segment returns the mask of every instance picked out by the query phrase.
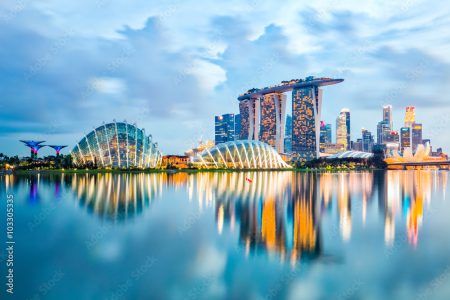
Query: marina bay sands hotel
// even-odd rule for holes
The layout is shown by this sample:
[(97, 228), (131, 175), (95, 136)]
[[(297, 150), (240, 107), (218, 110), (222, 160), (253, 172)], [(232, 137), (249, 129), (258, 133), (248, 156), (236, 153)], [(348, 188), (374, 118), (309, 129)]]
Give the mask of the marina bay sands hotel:
[(297, 79), (289, 81), (283, 81), (277, 85), (260, 89), (252, 89), (243, 94), (238, 97), (241, 122), (240, 139), (247, 140), (259, 140), (268, 144), (275, 148), (280, 153), (285, 153), (284, 148), (286, 109), (286, 92), (292, 91), (292, 155), (294, 160), (310, 160), (319, 157), (320, 141), (320, 129), (322, 98), (322, 89), (319, 87), (340, 83), (344, 79), (320, 78), (315, 78), (311, 76), (304, 79)]

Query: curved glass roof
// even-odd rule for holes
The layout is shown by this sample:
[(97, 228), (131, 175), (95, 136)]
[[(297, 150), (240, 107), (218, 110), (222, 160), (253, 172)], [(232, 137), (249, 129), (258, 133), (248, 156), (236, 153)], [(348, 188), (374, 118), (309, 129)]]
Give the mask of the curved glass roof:
[(105, 124), (95, 129), (83, 137), (72, 150), (71, 154), (75, 164), (80, 166), (92, 164), (102, 167), (127, 168), (155, 168), (160, 166), (162, 158), (162, 154), (158, 149), (157, 143), (152, 143), (152, 135), (145, 136), (145, 131), (125, 122), (115, 122), (113, 123)]
[(333, 159), (352, 158), (368, 158), (373, 157), (373, 153), (357, 151), (345, 151), (343, 152), (339, 152), (339, 153), (326, 157), (329, 159)]
[(219, 144), (198, 154), (192, 158), (192, 162), (206, 168), (220, 168), (243, 169), (272, 169), (291, 168), (270, 145), (259, 141), (251, 140), (239, 140)]

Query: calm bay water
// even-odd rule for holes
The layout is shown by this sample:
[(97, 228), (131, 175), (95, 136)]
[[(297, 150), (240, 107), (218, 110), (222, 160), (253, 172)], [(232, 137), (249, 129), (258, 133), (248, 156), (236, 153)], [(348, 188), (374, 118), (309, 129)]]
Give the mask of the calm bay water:
[[(387, 297), (398, 299), (450, 299), (450, 207), (447, 171), (388, 171), (384, 172), (320, 173), (264, 172), (145, 174), (31, 175), (1, 175), (1, 244), (5, 246), (6, 193), (14, 196), (15, 210), (14, 299), (383, 299)], [(2, 251), (1, 278), (5, 281), (5, 255)], [(0, 295), (4, 298), (6, 289), (3, 281)]]

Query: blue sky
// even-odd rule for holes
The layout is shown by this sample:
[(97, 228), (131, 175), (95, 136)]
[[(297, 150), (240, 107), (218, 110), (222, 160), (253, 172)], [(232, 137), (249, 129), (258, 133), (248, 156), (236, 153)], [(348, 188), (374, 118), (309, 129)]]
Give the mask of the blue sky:
[(152, 134), (164, 153), (181, 153), (201, 139), (213, 138), (214, 115), (238, 111), (237, 95), (252, 87), (262, 87), (293, 78), (303, 78), (309, 75), (344, 78), (345, 82), (324, 89), (323, 120), (333, 124), (340, 109), (346, 107), (352, 111), (352, 139), (359, 137), (361, 128), (365, 127), (375, 133), (384, 103), (394, 105), (394, 127), (401, 127), (405, 105), (417, 106), (417, 119), (424, 124), (424, 138), (432, 138), (432, 145), (450, 149), (450, 136), (446, 127), (450, 127), (450, 35), (450, 4), (443, 1), (342, 1), (216, 1), (145, 1), (67, 0), (13, 1), (0, 3), (0, 153), (26, 155), (29, 151), (19, 143), (18, 139), (43, 139), (52, 144), (64, 143), (73, 147), (83, 135), (104, 121), (123, 120), (136, 124)]

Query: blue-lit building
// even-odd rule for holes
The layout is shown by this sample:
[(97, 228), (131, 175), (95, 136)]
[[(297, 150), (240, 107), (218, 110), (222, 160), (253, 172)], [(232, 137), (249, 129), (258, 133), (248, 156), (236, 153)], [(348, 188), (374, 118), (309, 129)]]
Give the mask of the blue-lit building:
[(320, 143), (323, 144), (331, 144), (332, 142), (332, 125), (330, 124), (326, 124), (323, 122), (321, 122), (320, 135)]
[(286, 118), (285, 139), (284, 137), (284, 152), (288, 154), (292, 153), (292, 116), (288, 114)]
[(241, 129), (241, 119), (240, 114), (236, 114), (235, 117), (235, 135), (235, 140), (239, 140), (240, 139)]
[(233, 114), (225, 114), (223, 115), (215, 116), (215, 144), (225, 143), (226, 142), (235, 140), (235, 115)]
[(371, 132), (365, 129), (362, 129), (362, 151), (367, 152), (372, 152), (374, 144), (374, 140), (373, 136)]

